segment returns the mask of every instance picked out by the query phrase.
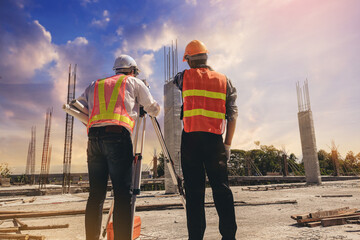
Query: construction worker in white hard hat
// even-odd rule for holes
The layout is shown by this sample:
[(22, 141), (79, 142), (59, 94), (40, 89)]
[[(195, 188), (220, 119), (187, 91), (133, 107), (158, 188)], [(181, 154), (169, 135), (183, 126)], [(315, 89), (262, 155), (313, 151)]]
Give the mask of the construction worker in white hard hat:
[(102, 211), (107, 189), (108, 175), (111, 178), (114, 196), (113, 225), (115, 240), (131, 240), (131, 192), (130, 192), (132, 176), (133, 147), (132, 145), (131, 136), (139, 110), (139, 105), (143, 106), (145, 111), (152, 116), (157, 116), (160, 111), (160, 106), (153, 98), (144, 82), (136, 77), (140, 72), (134, 59), (127, 55), (120, 55), (115, 61), (113, 69), (116, 75), (92, 82), (78, 99), (83, 105), (89, 109), (89, 118), (87, 126), (88, 134), (88, 141), (87, 156), (90, 190), (86, 208), (85, 220), (86, 240), (99, 240), (102, 220)]
[[(229, 79), (224, 75), (215, 71), (207, 65), (208, 50), (201, 41), (193, 40), (186, 47), (183, 59), (191, 68), (177, 74), (174, 79), (174, 83), (182, 92), (183, 103), (182, 118), (184, 127), (181, 142), (181, 164), (183, 173), (186, 196), (187, 223), (189, 239), (203, 240), (206, 225), (204, 204), (206, 172), (212, 189), (215, 206), (219, 217), (219, 229), (223, 240), (234, 240), (237, 228), (235, 215), (233, 195), (228, 182), (227, 162), (230, 157), (230, 148), (235, 129), (238, 110), (235, 101), (237, 97), (236, 90)], [(224, 143), (222, 136), (226, 128), (226, 133)]]

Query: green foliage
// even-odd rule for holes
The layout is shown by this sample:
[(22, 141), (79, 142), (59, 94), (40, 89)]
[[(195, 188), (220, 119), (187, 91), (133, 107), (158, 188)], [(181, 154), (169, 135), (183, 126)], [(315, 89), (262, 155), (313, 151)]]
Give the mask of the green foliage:
[(160, 178), (158, 177), (163, 177), (164, 175), (164, 163), (165, 157), (163, 153), (161, 152), (158, 157), (157, 173), (157, 177)]
[[(269, 146), (265, 145), (260, 145), (260, 142), (256, 141), (255, 144), (258, 148), (246, 151), (237, 149), (232, 149), (229, 164), (229, 175), (235, 176), (252, 175), (265, 175), (269, 172), (275, 172), (282, 173), (283, 167), (283, 158), (284, 152), (276, 148), (272, 145)], [(303, 169), (299, 163), (297, 163), (295, 154), (291, 153), (289, 157), (287, 157), (290, 166), (288, 170), (290, 174), (297, 175), (301, 175), (301, 169)]]
[(0, 173), (1, 177), (6, 178), (10, 177), (11, 172), (12, 173), (8, 167), (8, 163), (0, 163)]
[(359, 152), (356, 156), (352, 151), (349, 151), (346, 156), (345, 159), (338, 161), (340, 162), (340, 166), (345, 175), (358, 175), (360, 172), (360, 154)]
[(327, 153), (326, 151), (321, 149), (321, 150), (318, 151), (318, 156), (320, 169), (321, 175), (332, 175), (334, 172), (334, 167), (331, 156), (331, 153)]

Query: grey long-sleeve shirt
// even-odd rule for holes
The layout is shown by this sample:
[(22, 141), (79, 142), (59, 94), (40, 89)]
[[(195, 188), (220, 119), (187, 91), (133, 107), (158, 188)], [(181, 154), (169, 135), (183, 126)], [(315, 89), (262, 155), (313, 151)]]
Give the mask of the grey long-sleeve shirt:
[[(236, 105), (236, 101), (237, 95), (236, 89), (232, 84), (230, 79), (226, 77), (227, 81), (226, 96), (226, 104), (225, 102), (226, 109), (226, 113), (225, 118), (229, 121), (236, 120), (238, 115), (238, 109)], [(183, 72), (179, 72), (175, 77), (173, 81), (174, 84), (182, 91), (183, 82), (183, 78), (185, 70)], [(209, 70), (213, 70), (208, 66), (202, 66), (200, 67), (205, 67), (211, 69)]]

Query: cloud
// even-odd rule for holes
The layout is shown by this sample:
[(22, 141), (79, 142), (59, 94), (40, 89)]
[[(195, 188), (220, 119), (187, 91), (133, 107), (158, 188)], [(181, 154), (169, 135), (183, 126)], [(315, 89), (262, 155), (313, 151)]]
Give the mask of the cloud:
[(71, 64), (73, 70), (76, 63), (77, 65), (77, 89), (85, 90), (83, 88), (92, 82), (92, 81), (97, 79), (100, 74), (100, 70), (102, 66), (101, 59), (102, 59), (98, 54), (95, 47), (89, 43), (89, 41), (84, 37), (76, 37), (73, 41), (69, 40), (66, 45), (60, 45), (56, 47), (59, 54), (58, 59), (56, 63), (50, 70), (50, 76), (52, 77), (54, 84), (52, 95), (56, 97), (57, 101), (62, 103), (66, 101), (67, 92), (68, 84), (68, 73), (69, 65)]
[(81, 0), (81, 5), (85, 7), (89, 4), (96, 3), (100, 0)]
[(99, 19), (93, 19), (91, 23), (94, 26), (101, 28), (105, 28), (108, 24), (110, 21), (109, 13), (108, 10), (104, 10), (102, 16), (102, 18), (98, 20)]
[(145, 54), (139, 58), (138, 62), (136, 63), (140, 66), (139, 67), (143, 73), (143, 74), (147, 79), (151, 74), (152, 76), (153, 70), (152, 65), (155, 63), (154, 58), (154, 54), (152, 53), (150, 54)]
[[(181, 4), (157, 17), (146, 23), (146, 27), (139, 28), (131, 32), (124, 27), (123, 41), (117, 51), (132, 53), (139, 58), (144, 54), (154, 53), (155, 58), (162, 54), (162, 47), (177, 38), (180, 57), (187, 43), (194, 39), (202, 40), (209, 49), (209, 63), (214, 69), (226, 74), (238, 90), (239, 123), (238, 128), (239, 135), (235, 137), (236, 147), (252, 146), (253, 141), (258, 140), (265, 143), (289, 144), (298, 155), (301, 151), (297, 121), (297, 108), (295, 82), (304, 80), (308, 77), (310, 81), (310, 95), (314, 111), (315, 123), (332, 128), (337, 127), (328, 125), (324, 122), (316, 123), (316, 114), (329, 109), (345, 114), (344, 109), (349, 102), (359, 102), (357, 77), (359, 73), (352, 64), (360, 61), (359, 56), (360, 47), (357, 43), (360, 39), (360, 34), (355, 23), (360, 21), (359, 4), (356, 0), (346, 4), (338, 1), (320, 1), (315, 3), (311, 1), (226, 1), (212, 0), (207, 4), (198, 5), (196, 1), (188, 0)], [(326, 139), (317, 133), (318, 144), (323, 147)], [(356, 119), (360, 117), (359, 113), (352, 110)], [(149, 64), (153, 69), (157, 68), (156, 62)], [(162, 75), (153, 70), (152, 74)], [(187, 66), (181, 63), (180, 69)], [(347, 86), (354, 86), (349, 88), (344, 86), (345, 82)], [(139, 26), (144, 24), (140, 21)]]
[(1, 57), (0, 62), (0, 71), (1, 75), (0, 82), (12, 83), (15, 84), (28, 82), (35, 74), (37, 70), (41, 69), (48, 64), (56, 60), (58, 56), (56, 51), (51, 42), (51, 34), (36, 20), (32, 20), (28, 19), (26, 14), (18, 1), (4, 1), (6, 6), (2, 6), (0, 12), (0, 21), (3, 26), (0, 30), (0, 53)]
[[(53, 154), (52, 164), (62, 164), (65, 115), (61, 108), (62, 104), (66, 101), (69, 64), (78, 64), (77, 73), (76, 97), (92, 81), (100, 78), (103, 61), (96, 48), (87, 38), (82, 36), (76, 37), (62, 45), (53, 44), (51, 33), (37, 20), (31, 19), (29, 13), (25, 11), (21, 1), (0, 1), (0, 21), (3, 25), (0, 29), (0, 111), (5, 114), (0, 115), (0, 121), (1, 143), (8, 143), (0, 145), (1, 159), (5, 161), (11, 161), (12, 166), (23, 165), (26, 158), (28, 142), (30, 138), (30, 132), (31, 126), (37, 126), (37, 156), (41, 156), (41, 145), (46, 108), (53, 106), (54, 110), (52, 122), (51, 141)], [(86, 131), (81, 125), (74, 129), (75, 134), (84, 137), (74, 137), (74, 145), (82, 147), (74, 151), (74, 156), (84, 159), (86, 138)], [(76, 160), (86, 165), (86, 161)], [(108, 12), (102, 13), (107, 16)]]

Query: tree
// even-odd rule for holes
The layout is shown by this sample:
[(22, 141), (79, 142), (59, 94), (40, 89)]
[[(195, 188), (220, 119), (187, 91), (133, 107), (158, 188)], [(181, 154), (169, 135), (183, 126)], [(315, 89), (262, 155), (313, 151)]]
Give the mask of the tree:
[(229, 166), (228, 171), (229, 171), (229, 175), (234, 176), (246, 175), (245, 174), (245, 157), (246, 151), (242, 150), (234, 149), (232, 149), (228, 166)]
[(8, 167), (8, 163), (0, 163), (0, 173), (1, 177), (6, 178), (10, 177), (11, 172), (9, 168)]
[(164, 166), (165, 168), (164, 163), (165, 157), (163, 153), (164, 152), (160, 152), (160, 153), (157, 159), (158, 160), (157, 169), (157, 177), (160, 178), (158, 177), (163, 177), (164, 175)]
[(321, 175), (332, 175), (334, 172), (334, 167), (331, 156), (331, 153), (327, 153), (326, 151), (321, 149), (321, 150), (318, 151), (318, 156), (319, 164)]
[(347, 173), (347, 174), (354, 175), (358, 174), (360, 172), (360, 168), (359, 163), (360, 163), (360, 159), (356, 157), (360, 154), (356, 155), (351, 151), (349, 151), (346, 156), (343, 162), (343, 167)]

